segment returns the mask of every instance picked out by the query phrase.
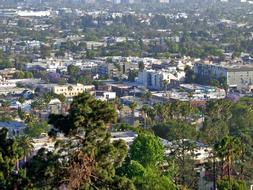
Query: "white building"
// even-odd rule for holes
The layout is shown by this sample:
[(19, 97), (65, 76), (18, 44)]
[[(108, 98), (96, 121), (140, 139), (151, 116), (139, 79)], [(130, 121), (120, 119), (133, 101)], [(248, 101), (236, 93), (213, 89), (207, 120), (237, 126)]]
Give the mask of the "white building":
[(116, 92), (102, 91), (96, 91), (95, 94), (96, 99), (103, 100), (103, 101), (108, 100), (112, 100), (116, 98)]
[(185, 92), (192, 93), (193, 99), (224, 99), (226, 96), (226, 91), (223, 89), (212, 86), (207, 86), (195, 84), (182, 84), (179, 86), (187, 91)]
[(4, 80), (0, 81), (0, 86), (1, 90), (3, 88), (15, 88), (16, 87), (16, 83), (12, 81), (7, 80)]
[(164, 85), (164, 81), (168, 81), (167, 82), (169, 85), (173, 79), (174, 80), (177, 81), (178, 79), (177, 77), (168, 71), (164, 70), (158, 70), (160, 71), (152, 70), (144, 70), (139, 72), (137, 82), (142, 85), (149, 89), (154, 90), (161, 90), (165, 88)]
[(66, 97), (73, 97), (78, 95), (84, 92), (86, 92), (91, 91), (95, 89), (95, 86), (93, 85), (86, 85), (78, 84), (76, 85), (69, 84), (65, 85), (60, 85), (54, 86), (52, 90), (54, 92), (52, 93), (58, 94), (62, 94)]
[(18, 12), (17, 10), (17, 15), (23, 17), (43, 17), (50, 16), (51, 14), (51, 12), (49, 11), (30, 11), (26, 10), (22, 11), (24, 10), (19, 10)]

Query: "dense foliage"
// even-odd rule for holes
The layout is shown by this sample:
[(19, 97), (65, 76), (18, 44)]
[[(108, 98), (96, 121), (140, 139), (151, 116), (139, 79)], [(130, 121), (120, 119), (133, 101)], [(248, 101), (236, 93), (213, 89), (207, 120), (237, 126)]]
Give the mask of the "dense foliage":
[[(195, 189), (198, 185), (198, 177), (196, 161), (197, 154), (195, 150), (204, 142), (211, 150), (209, 158), (202, 166), (213, 176), (213, 183), (220, 189), (245, 189), (252, 181), (252, 137), (253, 131), (251, 123), (253, 115), (251, 110), (253, 105), (251, 99), (243, 98), (240, 102), (234, 103), (227, 100), (210, 101), (203, 107), (194, 107), (188, 102), (176, 102), (156, 105), (152, 107), (146, 106), (142, 109), (146, 116), (145, 129), (135, 129), (138, 134), (129, 149), (124, 141), (111, 141), (109, 130), (111, 126), (116, 120), (116, 113), (112, 103), (100, 101), (87, 94), (83, 94), (76, 97), (71, 105), (68, 115), (52, 115), (49, 122), (55, 126), (50, 132), (52, 141), (60, 131), (66, 136), (64, 138), (58, 139), (53, 150), (40, 149), (35, 156), (29, 157), (33, 143), (29, 136), (19, 136), (15, 138), (8, 138), (6, 129), (1, 129), (0, 158), (0, 189), (11, 189), (16, 187), (22, 189), (54, 189), (58, 188), (77, 189), (137, 189), (142, 190), (153, 189), (157, 190), (176, 189)], [(198, 118), (202, 118), (202, 125), (192, 121)], [(136, 109), (138, 103), (134, 103), (131, 109)], [(162, 141), (168, 140), (166, 146)], [(37, 127), (30, 125), (31, 130)], [(22, 161), (26, 161), (25, 166)], [(34, 133), (30, 131), (30, 135)]]

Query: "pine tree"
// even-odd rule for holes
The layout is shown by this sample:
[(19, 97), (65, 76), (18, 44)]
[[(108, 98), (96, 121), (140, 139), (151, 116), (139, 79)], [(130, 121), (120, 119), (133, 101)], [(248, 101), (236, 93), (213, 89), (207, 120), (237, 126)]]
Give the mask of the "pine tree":
[(53, 152), (41, 151), (31, 163), (29, 174), (32, 175), (32, 171), (37, 171), (41, 173), (39, 180), (45, 183), (38, 183), (36, 177), (32, 180), (35, 186), (41, 186), (50, 184), (51, 188), (55, 188), (64, 187), (68, 189), (120, 189), (134, 189), (134, 186), (130, 180), (125, 177), (116, 176), (115, 172), (116, 168), (120, 167), (127, 154), (127, 147), (124, 141), (119, 141), (111, 142), (108, 128), (112, 122), (116, 121), (116, 112), (111, 104), (96, 99), (87, 94), (82, 94), (73, 99), (68, 115), (51, 116), (51, 122), (56, 129), (64, 133), (67, 139), (57, 143), (57, 149)]

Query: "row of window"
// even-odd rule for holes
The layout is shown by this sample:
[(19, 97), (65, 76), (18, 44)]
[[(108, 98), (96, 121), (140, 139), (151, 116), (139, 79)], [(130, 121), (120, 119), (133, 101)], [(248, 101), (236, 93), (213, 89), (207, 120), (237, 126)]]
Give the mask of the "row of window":
[[(56, 89), (56, 93), (57, 92), (70, 91), (68, 88), (63, 88), (65, 89), (62, 88), (60, 89)], [(72, 89), (71, 91), (74, 91), (72, 90), (77, 91), (83, 91), (83, 89), (76, 88), (78, 89)]]
[(68, 93), (63, 93), (64, 96), (76, 96), (80, 93), (78, 92), (72, 92)]

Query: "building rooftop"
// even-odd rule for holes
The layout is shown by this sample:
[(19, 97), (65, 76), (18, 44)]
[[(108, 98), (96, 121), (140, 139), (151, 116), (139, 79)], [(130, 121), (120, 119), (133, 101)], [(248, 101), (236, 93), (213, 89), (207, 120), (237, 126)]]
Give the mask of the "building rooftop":
[(26, 128), (27, 127), (24, 123), (15, 121), (8, 121), (4, 122), (0, 121), (0, 128), (9, 128), (7, 129), (14, 128)]
[(244, 64), (240, 62), (235, 63), (227, 62), (214, 63), (212, 62), (198, 62), (206, 65), (221, 67), (225, 68), (229, 71), (233, 72), (242, 71), (253, 71), (253, 65), (249, 64)]

